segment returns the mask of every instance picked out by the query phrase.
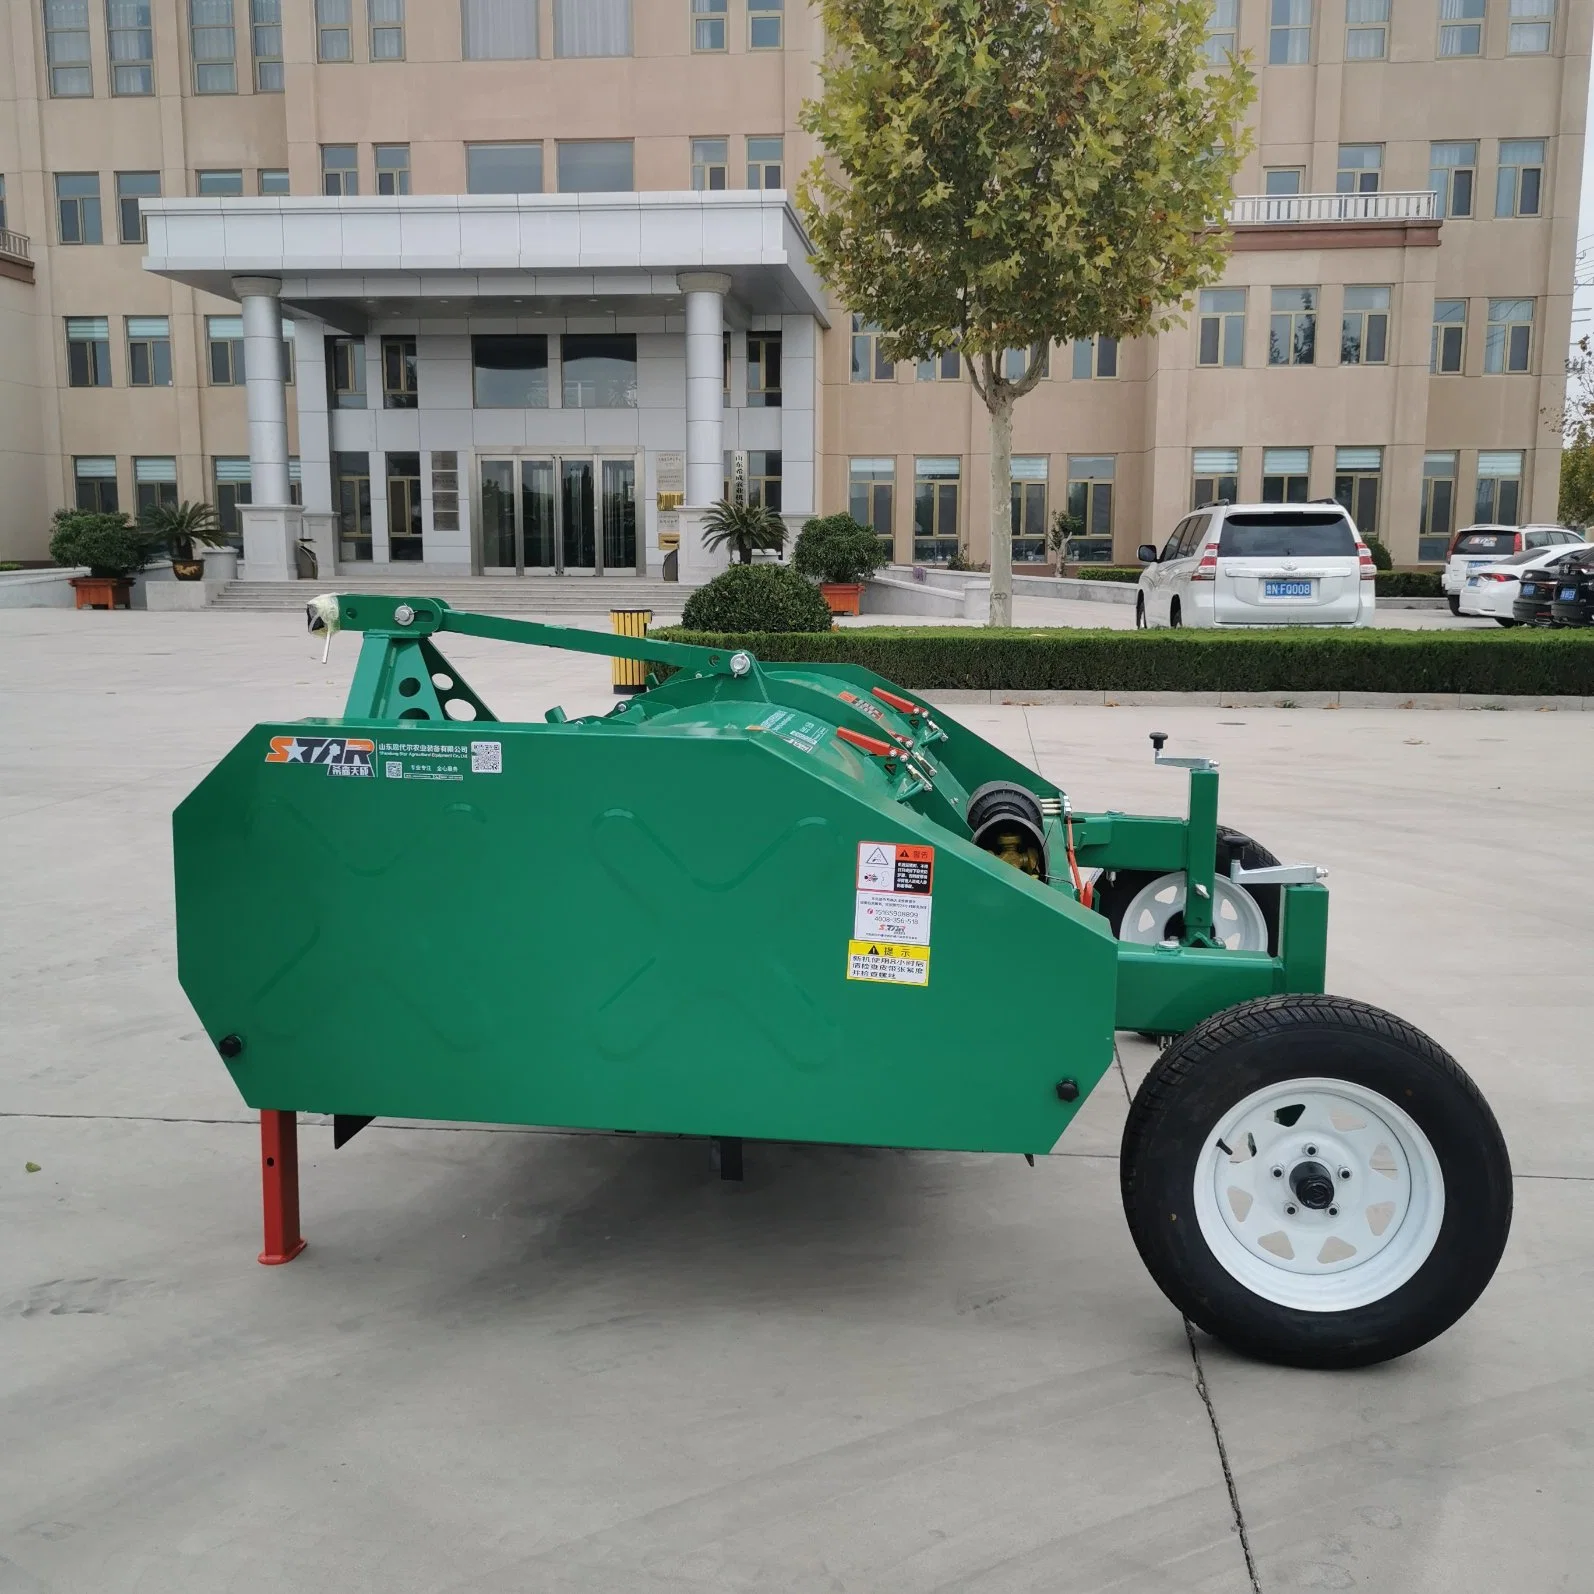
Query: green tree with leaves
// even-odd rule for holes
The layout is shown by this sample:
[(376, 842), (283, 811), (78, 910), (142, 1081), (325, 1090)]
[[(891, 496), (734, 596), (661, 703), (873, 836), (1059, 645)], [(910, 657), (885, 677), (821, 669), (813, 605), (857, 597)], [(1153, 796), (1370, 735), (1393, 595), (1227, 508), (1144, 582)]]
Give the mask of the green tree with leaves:
[(1228, 250), (1222, 220), (1248, 137), (1238, 125), (1255, 90), (1245, 65), (1207, 66), (1207, 0), (817, 0), (832, 51), (822, 70), (823, 97), (804, 106), (802, 122), (824, 146), (798, 191), (819, 271), (844, 305), (884, 329), (883, 351), (890, 360), (918, 360), (958, 349), (990, 417), (991, 624), (1011, 624), (1010, 469), (1013, 407), (1042, 377), (1039, 352), (1051, 343), (1101, 336), (1128, 339), (1172, 326), (1198, 288), (1219, 278)]

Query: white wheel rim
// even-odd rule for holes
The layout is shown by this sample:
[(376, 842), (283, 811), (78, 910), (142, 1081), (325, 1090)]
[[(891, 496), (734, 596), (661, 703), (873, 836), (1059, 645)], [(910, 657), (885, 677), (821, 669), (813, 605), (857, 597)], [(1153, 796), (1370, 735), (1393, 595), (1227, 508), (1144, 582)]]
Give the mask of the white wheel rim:
[[(1149, 882), (1129, 903), (1120, 922), (1119, 939), (1153, 946), (1169, 938), (1171, 922), (1184, 913), (1186, 898), (1186, 874), (1182, 871), (1163, 875)], [(1213, 908), (1213, 938), (1231, 951), (1269, 952), (1268, 926), (1256, 899), (1248, 891), (1219, 876), (1214, 881)]]
[[(1210, 1251), (1227, 1273), (1251, 1292), (1282, 1307), (1319, 1312), (1348, 1311), (1382, 1300), (1411, 1279), (1433, 1251), (1444, 1216), (1444, 1185), (1438, 1159), (1426, 1135), (1402, 1108), (1378, 1093), (1342, 1079), (1304, 1078), (1257, 1090), (1227, 1112), (1207, 1137), (1194, 1176), (1194, 1198), (1198, 1225)], [(1334, 1191), (1326, 1206), (1309, 1206), (1299, 1192), (1321, 1200), (1322, 1186), (1312, 1187), (1313, 1169), (1328, 1171)]]

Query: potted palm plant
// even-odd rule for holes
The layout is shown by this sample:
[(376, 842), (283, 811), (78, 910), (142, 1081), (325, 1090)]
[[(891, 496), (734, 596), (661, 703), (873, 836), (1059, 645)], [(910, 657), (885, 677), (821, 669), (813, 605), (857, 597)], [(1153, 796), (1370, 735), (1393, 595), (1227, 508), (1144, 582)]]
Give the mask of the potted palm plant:
[(141, 516), (140, 525), (153, 544), (164, 549), (171, 559), (174, 578), (185, 581), (195, 581), (203, 579), (205, 564), (197, 549), (204, 547), (219, 547), (225, 543), (214, 508), (207, 502), (186, 502), (176, 505), (151, 505)]
[(846, 513), (807, 520), (797, 540), (793, 560), (795, 570), (817, 582), (833, 614), (859, 614), (864, 581), (890, 561), (883, 538)]
[(704, 515), (702, 540), (705, 547), (713, 552), (723, 547), (743, 565), (752, 564), (754, 551), (778, 551), (785, 545), (786, 526), (778, 514), (764, 505), (748, 502), (745, 482), (738, 462), (729, 497), (711, 506)]
[(125, 512), (100, 512), (62, 509), (55, 514), (50, 547), (51, 558), (61, 567), (88, 567), (89, 575), (72, 579), (77, 608), (130, 608), (132, 582), (148, 563), (153, 550), (149, 536), (131, 524)]

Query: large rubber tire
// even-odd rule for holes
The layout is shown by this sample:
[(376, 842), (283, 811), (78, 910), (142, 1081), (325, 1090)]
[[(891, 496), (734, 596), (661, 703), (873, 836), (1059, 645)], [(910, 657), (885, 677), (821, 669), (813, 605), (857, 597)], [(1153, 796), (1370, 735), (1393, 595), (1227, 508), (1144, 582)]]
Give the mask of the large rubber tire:
[[(1246, 1002), (1208, 1019), (1168, 1046), (1134, 1098), (1123, 1135), (1120, 1172), (1123, 1203), (1134, 1242), (1157, 1284), (1188, 1320), (1245, 1355), (1290, 1366), (1331, 1369), (1371, 1365), (1411, 1352), (1455, 1324), (1482, 1292), (1496, 1269), (1509, 1233), (1513, 1195), (1509, 1156), (1495, 1119), (1473, 1082), (1447, 1053), (1413, 1026), (1376, 1008), (1342, 997), (1295, 995)], [(1280, 1305), (1252, 1289), (1215, 1255), (1202, 1230), (1195, 1192), (1225, 1118), (1254, 1093), (1296, 1080), (1343, 1082), (1384, 1099), (1418, 1127), (1437, 1161), (1443, 1210), (1431, 1247), (1409, 1277), (1381, 1297), (1344, 1311)]]
[(1137, 594), (1136, 605), (1135, 628), (1140, 630), (1147, 629), (1148, 625), (1145, 602), (1143, 594)]
[(1519, 623), (1514, 619), (1509, 619), (1496, 616), (1496, 621), (1498, 625), (1504, 628), (1513, 628)]
[(1454, 616), (1460, 616), (1460, 599), (1459, 595), (1447, 594), (1447, 602), (1450, 613)]
[(1179, 598), (1174, 598), (1170, 605), (1169, 624), (1170, 628), (1182, 628), (1182, 610)]
[[(1148, 871), (1123, 870), (1101, 876), (1095, 888), (1095, 905), (1106, 915), (1114, 935), (1119, 937), (1124, 913), (1132, 899), (1159, 875)], [(1227, 879), (1232, 863), (1238, 862), (1242, 868), (1274, 867), (1281, 861), (1267, 849), (1243, 833), (1221, 825), (1217, 832), (1216, 873)], [(1254, 898), (1268, 927), (1268, 951), (1274, 955), (1278, 953), (1282, 887), (1276, 886), (1244, 887)]]

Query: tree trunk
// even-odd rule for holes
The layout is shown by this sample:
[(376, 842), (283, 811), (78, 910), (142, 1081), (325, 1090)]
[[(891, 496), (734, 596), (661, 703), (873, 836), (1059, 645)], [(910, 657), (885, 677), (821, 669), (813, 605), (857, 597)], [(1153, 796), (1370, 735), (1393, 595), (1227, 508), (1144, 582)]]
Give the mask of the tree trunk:
[(994, 627), (1012, 626), (1012, 570), (1011, 461), (1013, 396), (996, 392), (987, 399), (990, 418), (989, 538), (991, 587), (989, 624)]

